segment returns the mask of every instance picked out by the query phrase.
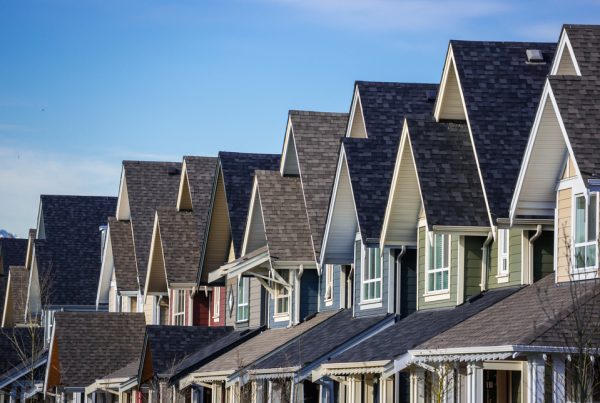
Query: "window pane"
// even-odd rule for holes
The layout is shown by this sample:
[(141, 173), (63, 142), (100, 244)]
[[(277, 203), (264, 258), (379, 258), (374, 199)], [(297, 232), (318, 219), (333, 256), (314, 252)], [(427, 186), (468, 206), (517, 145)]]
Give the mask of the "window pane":
[(447, 235), (443, 235), (444, 246), (443, 247), (443, 267), (445, 268), (449, 267), (449, 259), (450, 247), (449, 243), (450, 237)]
[(449, 272), (448, 271), (444, 271), (443, 273), (442, 271), (442, 289), (448, 289), (448, 276)]
[(435, 234), (435, 257), (434, 268), (437, 269), (441, 268), (443, 264), (443, 241), (444, 243), (443, 235), (439, 234)]
[(376, 283), (375, 281), (375, 291), (374, 298), (380, 298), (381, 288), (380, 290), (381, 284), (378, 280)]
[(364, 283), (363, 286), (363, 293), (364, 299), (369, 299), (368, 291), (369, 291), (368, 287), (368, 283)]
[(577, 269), (586, 267), (585, 266), (585, 248), (586, 247), (582, 246), (580, 247), (576, 247), (575, 250), (575, 266)]
[(502, 239), (502, 253), (505, 254), (508, 252), (509, 235), (509, 231), (507, 230), (501, 230), (502, 234), (501, 233)]
[(588, 229), (587, 240), (590, 241), (595, 241), (597, 237), (596, 224), (596, 194), (592, 194), (589, 198), (590, 202), (588, 210), (588, 214), (587, 225)]
[(429, 273), (428, 282), (428, 291), (433, 291), (435, 283), (434, 285), (435, 278), (434, 273)]
[(585, 242), (585, 198), (582, 196), (578, 196), (576, 199), (575, 228), (575, 242), (578, 243)]
[(586, 267), (595, 267), (596, 265), (596, 248), (597, 250), (596, 244), (592, 244), (586, 247)]
[(439, 272), (435, 273), (435, 290), (440, 290), (442, 287), (442, 272)]
[(380, 278), (381, 276), (381, 268), (380, 249), (378, 248), (374, 248), (374, 252), (375, 266), (374, 278)]

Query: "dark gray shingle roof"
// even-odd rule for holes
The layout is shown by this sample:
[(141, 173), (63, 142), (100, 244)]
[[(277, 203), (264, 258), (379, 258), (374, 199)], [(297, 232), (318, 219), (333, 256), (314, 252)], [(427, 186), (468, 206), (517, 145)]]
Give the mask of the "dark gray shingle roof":
[[(509, 208), (526, 146), (546, 77), (549, 71), (556, 45), (555, 43), (502, 42), (460, 41), (452, 40), (450, 44), (453, 52), (470, 125), (491, 213), (494, 220), (500, 217), (507, 217)], [(526, 49), (538, 49), (543, 52), (545, 63), (527, 63)]]
[(490, 226), (482, 187), (477, 170), (476, 162), (468, 130), (467, 124), (445, 123), (438, 123), (432, 120), (417, 120), (407, 119), (409, 136), (417, 171), (428, 226), (438, 225), (461, 226)]
[(101, 235), (99, 227), (107, 224), (109, 216), (114, 214), (117, 199), (113, 197), (89, 196), (59, 196), (41, 195), (41, 208), (46, 238), (35, 240), (35, 254), (40, 282), (49, 286), (42, 286), (42, 293), (47, 292), (42, 298), (42, 304), (48, 303), (52, 305), (95, 305), (101, 265)]
[(219, 152), (219, 163), (222, 170), (227, 201), (230, 222), (232, 239), (236, 258), (240, 258), (247, 217), (251, 196), (255, 170), (277, 170), (279, 166), (280, 154), (259, 154), (247, 153)]
[(342, 113), (296, 111), (292, 110), (289, 114), (292, 126), (307, 212), (315, 252), (315, 256), (319, 256), (322, 239), (326, 223), (327, 210), (334, 180), (341, 140), (345, 133), (349, 114)]
[(16, 324), (25, 323), (25, 317), (27, 298), (29, 279), (29, 271), (23, 266), (11, 266), (10, 271), (10, 284), (6, 291), (11, 293), (12, 301), (12, 310), (11, 315)]
[(583, 76), (593, 75), (597, 75), (600, 69), (600, 52), (597, 50), (600, 49), (600, 25), (577, 25), (567, 24), (563, 26), (566, 31), (578, 64), (580, 71)]
[(255, 171), (263, 217), (266, 239), (271, 259), (283, 261), (309, 261), (314, 260), (309, 224), (303, 197), (300, 177), (282, 177), (278, 171)]
[(0, 263), (3, 265), (0, 268), (0, 280), (0, 312), (3, 312), (6, 288), (8, 279), (9, 269), (10, 266), (22, 266), (25, 264), (28, 239), (10, 238), (0, 238)]
[(110, 217), (108, 222), (110, 234), (110, 238), (114, 263), (114, 267), (117, 286), (119, 291), (139, 291), (136, 264), (132, 230), (130, 221), (118, 221), (115, 217)]
[(145, 322), (144, 315), (140, 313), (77, 312), (56, 312), (55, 317), (55, 327), (53, 345), (57, 345), (61, 386), (67, 387), (85, 387), (92, 384), (95, 380), (119, 369), (141, 356), (145, 330)]
[[(34, 328), (23, 327), (19, 328), (0, 328), (0, 381), (2, 381), (5, 374), (11, 372), (23, 365), (35, 360), (35, 355), (39, 357), (42, 353), (43, 347), (43, 336), (39, 333), (43, 330)], [(20, 351), (35, 351), (34, 358), (30, 355), (25, 359)]]
[[(395, 324), (331, 360), (338, 363), (351, 362), (390, 360), (404, 353), (408, 350), (444, 331), (506, 298), (517, 291), (516, 287), (507, 287), (483, 293), (479, 298), (456, 307), (418, 311), (402, 319)], [(470, 334), (468, 338), (474, 338)]]
[(360, 96), (368, 139), (344, 138), (343, 140), (354, 196), (360, 230), (363, 240), (380, 238), (381, 230), (403, 123), (406, 116), (415, 117), (431, 116), (434, 104), (427, 93), (437, 90), (437, 84), (385, 83), (360, 81), (356, 83)]
[(124, 161), (123, 166), (128, 193), (134, 242), (138, 280), (139, 284), (145, 284), (153, 226), (156, 208), (165, 207), (175, 208), (177, 200), (180, 181), (181, 163), (174, 162)]

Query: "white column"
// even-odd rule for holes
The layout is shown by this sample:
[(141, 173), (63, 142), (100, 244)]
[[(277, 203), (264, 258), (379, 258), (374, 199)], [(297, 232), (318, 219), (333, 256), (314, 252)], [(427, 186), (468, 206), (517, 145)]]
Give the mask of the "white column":
[(561, 355), (552, 355), (552, 370), (553, 392), (553, 402), (557, 403), (566, 401), (565, 388), (565, 357)]
[(472, 362), (467, 365), (467, 403), (479, 403), (483, 402), (483, 364), (480, 362)]
[(410, 403), (424, 403), (425, 399), (425, 373), (424, 369), (420, 368), (413, 368), (410, 373)]
[(528, 403), (544, 403), (544, 378), (545, 362), (541, 356), (536, 355), (528, 357)]

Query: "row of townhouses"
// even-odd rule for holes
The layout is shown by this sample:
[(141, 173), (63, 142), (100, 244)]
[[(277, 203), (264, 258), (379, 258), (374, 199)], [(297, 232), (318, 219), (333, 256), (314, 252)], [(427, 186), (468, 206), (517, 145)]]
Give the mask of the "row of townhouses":
[(598, 255), (600, 168), (595, 168), (600, 148), (600, 26), (564, 25), (555, 43), (450, 41), (439, 84), (356, 81), (348, 113), (289, 111), (280, 155), (221, 152), (216, 157), (184, 156), (181, 162), (123, 161), (118, 197), (41, 195), (36, 228), (24, 239), (0, 239), (0, 403), (35, 401), (114, 403), (231, 403), (528, 402), (600, 402), (600, 291)]

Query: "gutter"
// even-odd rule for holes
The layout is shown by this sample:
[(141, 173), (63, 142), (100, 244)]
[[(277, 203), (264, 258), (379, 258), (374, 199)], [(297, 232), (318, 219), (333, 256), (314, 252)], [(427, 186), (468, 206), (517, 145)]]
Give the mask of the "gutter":
[(482, 261), (481, 284), (480, 282), (481, 291), (485, 291), (487, 288), (487, 278), (489, 267), (489, 263), (490, 247), (489, 247), (494, 238), (493, 236), (493, 232), (489, 231), (486, 239), (482, 247), (483, 256), (482, 257)]
[(303, 274), (304, 270), (304, 265), (301, 264), (296, 274), (294, 290), (295, 307), (294, 312), (294, 319), (293, 321), (295, 325), (300, 324), (300, 305), (301, 283), (301, 278)]
[(406, 246), (402, 244), (402, 248), (396, 258), (396, 271), (395, 275), (397, 276), (396, 280), (394, 283), (395, 291), (394, 296), (395, 294), (395, 302), (394, 306), (395, 314), (399, 315), (401, 310), (400, 302), (401, 300), (401, 291), (402, 287), (401, 280), (402, 282), (401, 271), (401, 261), (406, 252)]

